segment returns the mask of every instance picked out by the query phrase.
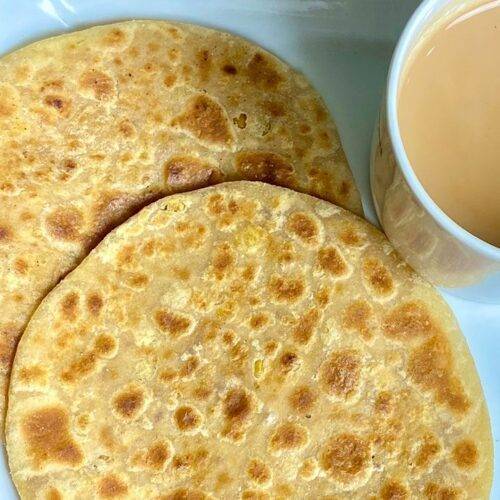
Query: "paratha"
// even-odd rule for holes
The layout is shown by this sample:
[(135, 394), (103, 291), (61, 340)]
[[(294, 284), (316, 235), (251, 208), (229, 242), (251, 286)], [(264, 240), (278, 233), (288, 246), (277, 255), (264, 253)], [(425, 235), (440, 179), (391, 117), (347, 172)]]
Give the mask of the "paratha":
[(165, 198), (149, 206), (107, 236), (87, 258), (46, 297), (33, 316), (18, 347), (13, 370), (7, 418), (7, 448), (12, 475), (22, 498), (77, 498), (226, 499), (419, 498), (438, 499), (487, 498), (492, 476), (492, 442), (487, 411), (476, 368), (454, 318), (439, 294), (404, 263), (379, 231), (353, 214), (319, 199), (262, 183), (234, 182)]
[(7, 55), (0, 62), (0, 421), (3, 421), (6, 384), (14, 349), (30, 315), (43, 296), (84, 256), (107, 231), (142, 206), (169, 193), (193, 189), (226, 180), (258, 180), (284, 185), (330, 200), (361, 214), (361, 203), (335, 127), (322, 100), (302, 76), (264, 50), (236, 36), (196, 26), (156, 21), (134, 21), (99, 27), (44, 40)]

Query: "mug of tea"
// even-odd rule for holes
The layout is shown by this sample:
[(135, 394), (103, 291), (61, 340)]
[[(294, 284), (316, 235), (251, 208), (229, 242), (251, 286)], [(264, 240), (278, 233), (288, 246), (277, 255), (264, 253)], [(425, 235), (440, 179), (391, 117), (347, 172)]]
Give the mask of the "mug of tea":
[(500, 66), (498, 56), (500, 52), (500, 1), (457, 0), (425, 0), (410, 19), (396, 47), (389, 71), (386, 92), (373, 138), (371, 161), (371, 187), (378, 217), (390, 241), (409, 264), (429, 281), (467, 299), (482, 302), (500, 303)]

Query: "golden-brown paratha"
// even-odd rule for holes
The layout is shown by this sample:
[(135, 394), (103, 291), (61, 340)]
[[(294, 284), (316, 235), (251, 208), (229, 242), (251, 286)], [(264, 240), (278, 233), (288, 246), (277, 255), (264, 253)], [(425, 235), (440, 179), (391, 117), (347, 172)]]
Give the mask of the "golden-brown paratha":
[(361, 214), (361, 203), (335, 128), (321, 99), (302, 76), (264, 50), (233, 35), (195, 26), (155, 21), (136, 21), (98, 27), (38, 42), (0, 59), (0, 423), (4, 412), (4, 396), (12, 356), (19, 337), (36, 305), (67, 271), (74, 267), (98, 239), (140, 206), (169, 193), (194, 189), (227, 180), (262, 180), (314, 194)]
[(42, 498), (47, 494), (76, 499), (116, 497), (163, 499), (370, 498), (487, 499), (492, 473), (492, 444), (486, 405), (472, 358), (452, 314), (437, 292), (401, 261), (380, 231), (350, 213), (316, 198), (261, 183), (236, 182), (169, 197), (152, 204), (107, 236), (89, 256), (46, 297), (32, 318), (19, 345), (14, 364), (7, 417), (7, 446), (13, 478), (23, 499)]

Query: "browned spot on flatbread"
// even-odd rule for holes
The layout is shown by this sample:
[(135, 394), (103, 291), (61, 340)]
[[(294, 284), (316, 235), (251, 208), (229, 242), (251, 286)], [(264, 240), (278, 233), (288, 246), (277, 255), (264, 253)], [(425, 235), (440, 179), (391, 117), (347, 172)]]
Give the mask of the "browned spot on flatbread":
[(458, 488), (436, 484), (436, 483), (431, 482), (426, 485), (424, 490), (425, 498), (429, 500), (457, 500), (461, 497), (461, 493)]
[(354, 331), (359, 333), (364, 339), (368, 340), (373, 337), (373, 333), (371, 325), (371, 320), (373, 316), (373, 311), (371, 306), (367, 301), (359, 300), (355, 300), (346, 306), (341, 316), (342, 326), (348, 331)]
[(199, 51), (196, 55), (196, 63), (200, 80), (203, 82), (207, 81), (210, 75), (212, 67), (212, 58), (210, 53), (208, 49), (204, 49)]
[(51, 488), (48, 488), (45, 494), (45, 500), (62, 500), (63, 498), (59, 490), (58, 489), (54, 487), (49, 487)]
[(427, 307), (424, 303), (417, 301), (410, 301), (397, 306), (386, 315), (383, 322), (383, 332), (388, 337), (400, 340), (411, 340), (416, 337), (425, 336), (430, 334), (436, 331), (436, 327), (432, 319)]
[(156, 323), (160, 329), (175, 338), (184, 335), (188, 332), (191, 325), (191, 321), (188, 317), (168, 311), (164, 310), (158, 310), (155, 314), (155, 319)]
[(221, 145), (229, 145), (233, 140), (230, 125), (228, 119), (224, 110), (217, 102), (205, 95), (198, 95), (190, 100), (184, 113), (174, 118), (172, 124), (188, 131), (201, 140), (209, 143)]
[(97, 292), (92, 292), (87, 295), (86, 301), (86, 305), (89, 312), (93, 317), (98, 316), (103, 306), (103, 299), (101, 295)]
[(252, 459), (249, 463), (247, 467), (247, 474), (250, 480), (260, 485), (265, 485), (269, 483), (271, 479), (271, 469), (266, 463), (261, 460), (257, 459)]
[(229, 390), (224, 397), (223, 402), (223, 412), (226, 421), (223, 433), (224, 435), (238, 439), (240, 436), (241, 428), (245, 427), (251, 415), (254, 408), (254, 403), (250, 394), (244, 388), (235, 388)]
[(285, 451), (290, 452), (302, 449), (308, 443), (308, 432), (306, 428), (298, 424), (291, 422), (287, 422), (276, 427), (270, 438), (269, 447), (272, 452), (280, 452)]
[(447, 340), (440, 336), (434, 336), (412, 351), (409, 360), (407, 369), (410, 376), (413, 381), (427, 390), (433, 391), (438, 401), (447, 406), (453, 411), (457, 413), (465, 413), (470, 407), (471, 403), (465, 394), (461, 383), (453, 373), (453, 360), (450, 346)]
[(14, 262), (14, 267), (17, 273), (23, 275), (25, 275), (28, 269), (28, 264), (25, 260), (21, 258), (17, 258)]
[(181, 406), (175, 411), (174, 415), (174, 419), (177, 427), (180, 431), (184, 432), (188, 431), (192, 431), (198, 428), (201, 424), (201, 415), (198, 410), (189, 406)]
[(223, 175), (220, 169), (216, 166), (208, 162), (199, 159), (195, 157), (185, 156), (176, 156), (169, 159), (164, 166), (164, 176), (167, 184), (176, 191), (180, 191), (196, 189), (219, 183), (223, 180)]
[(69, 366), (68, 368), (61, 373), (61, 378), (64, 382), (71, 383), (76, 381), (89, 374), (95, 370), (97, 360), (95, 352), (90, 352), (81, 355), (73, 362)]
[(268, 288), (274, 298), (281, 302), (288, 302), (292, 303), (295, 302), (304, 294), (305, 288), (304, 280), (302, 278), (298, 278), (278, 276), (273, 276), (269, 282)]
[(290, 394), (288, 398), (289, 403), (293, 411), (303, 415), (311, 414), (310, 413), (313, 409), (316, 402), (318, 398), (316, 391), (306, 385), (302, 385), (295, 388)]
[(131, 386), (133, 387), (126, 388), (117, 394), (113, 399), (112, 404), (114, 409), (119, 416), (127, 420), (131, 420), (137, 416), (144, 406), (145, 402), (145, 395), (143, 390), (137, 387)]
[(0, 329), (0, 367), (10, 369), (13, 361), (16, 347), (19, 336), (20, 337), (22, 330), (21, 328), (17, 327), (13, 324), (8, 324)]
[(68, 292), (63, 298), (61, 302), (61, 306), (60, 306), (62, 318), (68, 321), (73, 321), (77, 318), (78, 312), (79, 298), (79, 294), (76, 292)]
[(204, 493), (198, 490), (187, 488), (179, 488), (165, 495), (161, 495), (157, 500), (208, 500), (208, 496)]
[(104, 35), (103, 40), (103, 44), (107, 46), (113, 46), (111, 47), (119, 46), (123, 45), (126, 39), (125, 33), (120, 29), (115, 27), (110, 30)]
[(43, 101), (45, 105), (52, 109), (56, 110), (61, 116), (65, 117), (69, 115), (71, 108), (71, 103), (69, 99), (60, 95), (53, 95), (53, 94), (45, 97)]
[(319, 250), (317, 256), (317, 261), (320, 268), (329, 274), (335, 276), (342, 276), (346, 274), (348, 269), (347, 264), (344, 258), (336, 247), (328, 246), (329, 247), (324, 247)]
[(367, 259), (363, 263), (363, 268), (364, 278), (370, 289), (375, 295), (384, 296), (391, 294), (394, 289), (394, 281), (388, 268), (378, 259), (372, 257)]
[(456, 466), (462, 469), (471, 469), (477, 464), (479, 455), (477, 447), (473, 441), (469, 439), (465, 439), (456, 443), (453, 449), (453, 460)]
[(332, 478), (342, 483), (349, 483), (368, 466), (370, 455), (370, 449), (368, 443), (360, 437), (354, 434), (344, 433), (333, 437), (326, 441), (320, 454), (320, 464), (323, 470)]
[(126, 483), (115, 474), (105, 475), (99, 482), (98, 485), (98, 493), (100, 497), (105, 498), (113, 498), (123, 496), (128, 493), (128, 487)]
[(299, 320), (298, 324), (294, 329), (292, 333), (293, 339), (297, 344), (305, 345), (310, 341), (313, 336), (319, 321), (320, 315), (319, 311), (315, 308), (312, 308), (303, 315)]
[(358, 352), (353, 350), (341, 350), (332, 352), (326, 360), (322, 364), (319, 370), (319, 381), (321, 387), (327, 394), (345, 398), (349, 397), (356, 391), (359, 384), (361, 368), (361, 360)]
[(405, 500), (409, 498), (409, 493), (407, 488), (403, 484), (396, 480), (389, 480), (384, 483), (381, 489), (380, 494), (382, 500)]
[(94, 69), (89, 69), (82, 74), (80, 78), (80, 84), (81, 88), (91, 91), (96, 99), (101, 100), (107, 100), (111, 98), (115, 92), (114, 83), (111, 77), (102, 71)]
[(63, 408), (59, 406), (50, 406), (34, 410), (23, 418), (22, 425), (22, 433), (26, 443), (29, 452), (37, 468), (41, 467), (46, 463), (56, 463), (73, 467), (79, 465), (83, 460), (83, 453), (72, 437), (69, 430), (69, 419), (67, 411)]
[(268, 90), (273, 90), (282, 82), (283, 78), (277, 70), (273, 61), (266, 55), (260, 52), (257, 52), (250, 61), (247, 66), (247, 73), (250, 81), (258, 87)]
[(309, 244), (317, 242), (319, 231), (318, 225), (313, 218), (306, 214), (301, 212), (295, 212), (288, 217), (286, 224), (287, 229), (297, 236), (304, 242)]
[(164, 466), (169, 459), (171, 455), (170, 447), (164, 442), (157, 442), (150, 447), (147, 451), (144, 458), (144, 466), (150, 469), (158, 471), (162, 470)]
[(286, 187), (293, 187), (295, 180), (295, 174), (293, 166), (288, 163), (283, 157), (274, 153), (266, 152), (240, 152), (236, 158), (236, 169), (244, 179), (265, 182)]
[(12, 230), (8, 227), (4, 225), (0, 225), (0, 243), (8, 241), (12, 236)]
[(62, 208), (57, 208), (47, 215), (46, 220), (47, 229), (50, 236), (58, 240), (73, 242), (80, 239), (80, 232), (83, 222), (83, 217), (81, 211), (74, 207), (60, 207)]

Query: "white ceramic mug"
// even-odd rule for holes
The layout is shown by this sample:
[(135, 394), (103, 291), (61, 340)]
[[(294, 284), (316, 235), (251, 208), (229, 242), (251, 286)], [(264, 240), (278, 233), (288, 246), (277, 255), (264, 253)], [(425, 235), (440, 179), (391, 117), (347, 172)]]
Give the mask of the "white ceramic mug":
[(479, 2), (472, 0), (424, 0), (410, 19), (398, 42), (390, 66), (385, 97), (373, 138), (371, 161), (371, 187), (378, 218), (389, 239), (405, 260), (418, 272), (433, 284), (447, 288), (450, 292), (470, 300), (481, 302), (500, 303), (500, 249), (476, 237), (458, 225), (439, 208), (424, 189), (412, 168), (404, 148), (398, 124), (398, 93), (402, 74), (409, 55), (416, 44), (433, 25), (458, 10), (469, 8)]

